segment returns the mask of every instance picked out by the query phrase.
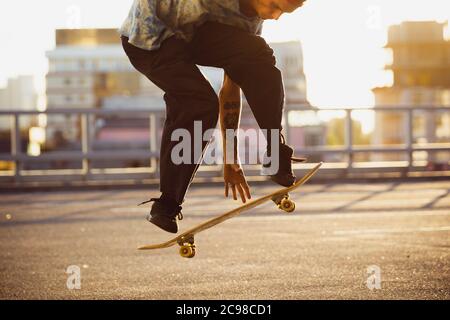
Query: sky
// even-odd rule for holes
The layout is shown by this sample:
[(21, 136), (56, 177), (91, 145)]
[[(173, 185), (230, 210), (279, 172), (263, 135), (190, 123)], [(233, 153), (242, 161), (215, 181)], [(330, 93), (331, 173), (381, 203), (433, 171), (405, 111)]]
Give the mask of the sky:
[[(296, 40), (302, 41), (304, 52), (304, 66), (307, 79), (308, 100), (316, 106), (373, 106), (372, 87), (390, 85), (391, 75), (383, 69), (388, 57), (383, 47), (386, 42), (388, 26), (407, 20), (436, 20), (442, 22), (450, 20), (450, 0), (308, 0), (304, 7), (294, 13), (283, 16), (279, 21), (266, 21), (263, 36), (269, 42)], [(1, 0), (0, 5), (0, 37), (2, 44), (0, 52), (0, 86), (4, 86), (7, 78), (25, 74), (36, 75), (38, 91), (43, 91), (44, 76), (48, 68), (45, 52), (55, 47), (54, 30), (58, 28), (118, 28), (126, 17), (133, 0), (110, 1), (106, 0)]]

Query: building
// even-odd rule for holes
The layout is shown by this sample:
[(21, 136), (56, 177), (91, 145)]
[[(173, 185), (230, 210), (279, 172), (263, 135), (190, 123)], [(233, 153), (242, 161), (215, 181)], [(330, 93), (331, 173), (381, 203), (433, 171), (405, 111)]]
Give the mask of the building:
[(304, 73), (303, 62), (303, 50), (300, 41), (291, 41), (287, 42), (271, 43), (270, 45), (274, 52), (277, 62), (277, 67), (282, 71), (284, 84), (286, 93), (286, 104), (298, 104), (309, 105), (307, 98), (306, 78)]
[[(148, 81), (145, 77), (137, 75), (124, 53), (119, 38), (115, 29), (64, 29), (56, 31), (56, 46), (54, 50), (47, 52), (50, 67), (47, 76), (47, 89), (48, 109), (63, 108), (89, 108), (102, 107), (104, 100), (113, 97), (122, 96), (160, 96), (161, 91)], [(271, 44), (277, 58), (277, 66), (282, 70), (286, 89), (287, 103), (293, 102), (307, 105), (306, 92), (306, 82), (303, 70), (303, 56), (301, 44), (297, 41), (278, 43)], [(220, 69), (201, 67), (201, 70), (211, 83), (217, 92), (223, 80), (223, 73)]]
[[(22, 75), (15, 78), (8, 79), (6, 87), (0, 89), (0, 110), (12, 110), (17, 111), (36, 110), (38, 97), (35, 87), (34, 76)], [(11, 124), (9, 118), (5, 117), (0, 117), (0, 130), (9, 130)], [(22, 128), (28, 127), (32, 122), (32, 117), (24, 117), (21, 121)]]
[[(54, 50), (47, 52), (49, 63), (49, 71), (46, 77), (47, 110), (54, 110), (62, 108), (84, 109), (101, 108), (105, 99), (114, 96), (132, 96), (140, 93), (143, 82), (141, 78), (132, 67), (119, 44), (119, 39), (114, 29), (76, 29), (74, 30), (56, 30), (56, 46)], [(79, 119), (62, 115), (52, 115), (48, 117), (47, 128), (47, 138), (50, 143), (57, 132), (63, 133), (64, 139), (73, 141), (79, 138)]]
[[(386, 49), (392, 52), (392, 63), (385, 68), (393, 73), (393, 86), (373, 89), (377, 106), (425, 106), (431, 108), (437, 106), (450, 105), (450, 41), (444, 37), (446, 23), (426, 22), (406, 22), (390, 27)], [(450, 121), (448, 113), (436, 113), (415, 111), (414, 116), (414, 143), (425, 142), (429, 143), (448, 142), (450, 138)], [(406, 118), (405, 113), (387, 112), (377, 112), (376, 117), (376, 124), (372, 142), (376, 145), (391, 144), (401, 144), (405, 143)], [(441, 154), (426, 154), (420, 153), (415, 155), (415, 159), (419, 160), (438, 161), (444, 160)], [(372, 160), (405, 160), (407, 155), (399, 154), (382, 155), (373, 156)]]

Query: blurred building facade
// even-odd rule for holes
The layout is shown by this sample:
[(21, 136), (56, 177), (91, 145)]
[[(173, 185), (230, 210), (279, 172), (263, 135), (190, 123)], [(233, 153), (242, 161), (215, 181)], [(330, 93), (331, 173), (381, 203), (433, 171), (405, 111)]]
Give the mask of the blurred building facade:
[[(390, 26), (386, 48), (392, 52), (392, 63), (385, 68), (393, 73), (393, 86), (373, 89), (377, 106), (402, 106), (406, 107), (421, 106), (432, 108), (436, 106), (450, 106), (450, 41), (445, 38), (445, 28), (447, 24), (430, 21), (422, 22), (405, 22), (399, 25)], [(413, 124), (414, 130), (414, 143), (426, 142), (433, 143), (448, 141), (450, 137), (450, 120), (448, 114), (415, 111)], [(386, 112), (377, 112), (375, 130), (372, 143), (376, 145), (387, 144), (405, 144), (406, 120), (406, 113)], [(404, 160), (406, 156), (400, 154), (396, 155), (379, 155), (372, 157), (372, 160)], [(439, 155), (429, 154), (426, 157), (428, 161), (439, 161)], [(425, 160), (423, 153), (416, 158), (420, 160)]]
[(287, 42), (271, 43), (270, 46), (274, 51), (277, 62), (277, 67), (282, 71), (284, 84), (286, 93), (286, 102), (289, 104), (298, 104), (309, 105), (307, 98), (306, 77), (304, 73), (303, 54), (302, 46), (300, 41), (291, 41)]
[[(33, 76), (23, 75), (8, 79), (6, 87), (0, 89), (0, 110), (13, 110), (18, 111), (35, 110), (37, 106), (38, 96), (35, 87)], [(10, 126), (10, 121), (9, 117), (0, 117), (0, 130), (9, 130)], [(24, 118), (22, 125), (27, 126), (30, 124), (31, 118)]]
[[(105, 99), (112, 96), (121, 95), (135, 95), (139, 93), (142, 80), (134, 71), (118, 43), (117, 34), (109, 29), (72, 29), (68, 30), (56, 30), (56, 46), (54, 50), (47, 52), (49, 63), (49, 71), (46, 77), (47, 110), (54, 110), (60, 108), (80, 108), (84, 109), (101, 108)], [(77, 139), (79, 134), (79, 119), (62, 115), (52, 115), (48, 117), (46, 133), (50, 141), (56, 136), (64, 135), (63, 139), (72, 140)]]

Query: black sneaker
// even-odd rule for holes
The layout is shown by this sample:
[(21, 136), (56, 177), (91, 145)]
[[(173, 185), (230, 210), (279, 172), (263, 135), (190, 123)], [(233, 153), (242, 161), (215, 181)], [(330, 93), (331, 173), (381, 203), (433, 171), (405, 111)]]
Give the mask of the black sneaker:
[(269, 176), (271, 180), (280, 185), (286, 187), (293, 185), (297, 179), (292, 169), (292, 162), (306, 162), (308, 159), (304, 158), (293, 157), (294, 150), (289, 146), (285, 143), (284, 137), (281, 133), (282, 140), (279, 147), (279, 167), (277, 172), (273, 172), (273, 168), (271, 168), (271, 164), (269, 160), (266, 151), (263, 167), (260, 174), (264, 175)]
[(147, 203), (154, 202), (151, 211), (147, 216), (147, 220), (165, 231), (172, 233), (178, 233), (178, 226), (177, 219), (182, 221), (183, 216), (181, 211), (182, 207), (176, 204), (165, 202), (158, 198), (153, 198), (138, 205), (142, 205)]

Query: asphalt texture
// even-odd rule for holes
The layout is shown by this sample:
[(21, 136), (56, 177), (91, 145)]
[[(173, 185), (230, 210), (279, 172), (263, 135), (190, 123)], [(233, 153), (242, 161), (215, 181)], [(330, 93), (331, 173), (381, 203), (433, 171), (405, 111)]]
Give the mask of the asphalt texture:
[[(282, 213), (270, 202), (196, 236), (197, 254), (193, 259), (180, 258), (177, 247), (145, 252), (136, 250), (137, 246), (167, 241), (172, 235), (159, 230), (144, 219), (149, 207), (137, 207), (138, 203), (158, 194), (157, 190), (123, 190), (14, 193), (0, 195), (0, 299), (450, 299), (450, 181), (359, 184), (308, 184), (292, 195), (297, 205), (296, 213), (290, 215)], [(238, 206), (238, 202), (224, 198), (222, 187), (192, 186), (183, 207), (185, 219), (179, 223), (184, 230)], [(270, 185), (252, 187), (253, 199), (278, 189)]]

